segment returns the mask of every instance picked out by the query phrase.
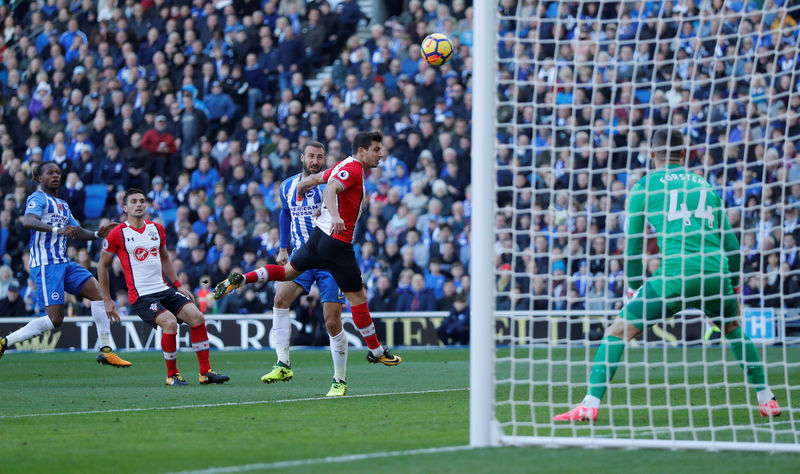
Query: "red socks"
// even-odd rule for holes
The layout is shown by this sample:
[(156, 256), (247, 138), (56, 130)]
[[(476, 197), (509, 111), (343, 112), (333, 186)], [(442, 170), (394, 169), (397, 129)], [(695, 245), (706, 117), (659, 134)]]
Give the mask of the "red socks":
[(270, 281), (285, 281), (285, 270), (283, 266), (277, 265), (266, 265), (244, 275), (246, 283), (250, 283)]
[(178, 373), (176, 357), (177, 355), (177, 343), (176, 334), (172, 334), (162, 333), (161, 344), (167, 368), (167, 377), (170, 377)]
[(211, 370), (209, 359), (209, 345), (206, 327), (204, 322), (196, 326), (191, 327), (190, 338), (198, 359), (200, 374), (202, 375)]
[(368, 309), (367, 303), (366, 302), (359, 305), (351, 306), (351, 311), (354, 324), (357, 327), (365, 341), (369, 349), (375, 349), (381, 346), (377, 337), (374, 325)]

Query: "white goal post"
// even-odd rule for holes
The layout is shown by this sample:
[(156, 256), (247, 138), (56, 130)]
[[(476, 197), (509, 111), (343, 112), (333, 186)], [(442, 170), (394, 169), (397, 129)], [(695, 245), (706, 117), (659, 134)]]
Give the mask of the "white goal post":
[[(800, 5), (794, 2), (754, 1), (645, 2), (508, 0), (474, 1), (471, 91), (472, 95), (471, 228), (470, 443), (473, 447), (524, 445), (800, 452), (800, 247)], [(591, 366), (605, 329), (620, 311), (625, 280), (625, 200), (636, 180), (653, 169), (648, 147), (653, 131), (666, 126), (684, 132), (687, 167), (710, 182), (722, 198), (728, 218), (742, 246), (742, 329), (755, 343), (768, 383), (781, 407), (781, 417), (761, 417), (754, 389), (719, 331), (701, 312), (689, 309), (662, 320), (628, 344), (595, 423), (553, 422), (552, 417), (580, 403), (587, 391)], [(661, 258), (653, 240), (645, 251), (644, 268), (652, 274)]]

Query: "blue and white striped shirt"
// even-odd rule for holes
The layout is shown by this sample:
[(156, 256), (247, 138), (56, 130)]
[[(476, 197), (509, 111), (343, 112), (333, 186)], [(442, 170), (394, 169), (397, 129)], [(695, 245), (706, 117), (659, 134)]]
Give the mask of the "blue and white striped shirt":
[[(315, 226), (315, 220), (314, 215), (322, 208), (322, 194), (324, 189), (324, 185), (320, 185), (312, 188), (306, 192), (302, 201), (298, 201), (297, 196), (297, 186), (302, 177), (302, 172), (285, 180), (280, 187), (280, 197), (283, 208), (282, 212), (288, 212), (291, 220), (290, 231), (292, 250), (296, 250), (306, 242)], [(281, 225), (281, 235), (283, 236), (286, 230)]]
[[(79, 224), (72, 214), (67, 203), (60, 199), (52, 196), (39, 189), (27, 198), (25, 214), (37, 215), (44, 224), (62, 228), (68, 225), (79, 226)], [(51, 232), (41, 232), (32, 230), (30, 244), (30, 267), (37, 267), (51, 264), (66, 263), (70, 261), (67, 255), (66, 249), (67, 235), (54, 236)]]

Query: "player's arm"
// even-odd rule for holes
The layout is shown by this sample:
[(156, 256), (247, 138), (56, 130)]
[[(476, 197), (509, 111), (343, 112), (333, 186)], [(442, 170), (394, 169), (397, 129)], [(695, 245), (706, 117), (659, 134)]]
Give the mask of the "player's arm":
[(101, 250), (97, 268), (97, 273), (101, 296), (103, 300), (106, 313), (111, 321), (118, 321), (121, 320), (117, 311), (117, 307), (110, 294), (109, 275), (108, 269), (112, 262), (115, 255), (106, 250)]
[(313, 187), (325, 183), (323, 176), (326, 170), (324, 170), (318, 173), (313, 174), (301, 179), (298, 183), (297, 188), (297, 195), (303, 195), (307, 191)]
[(39, 193), (34, 193), (27, 198), (25, 213), (22, 220), (24, 228), (34, 231), (46, 233), (54, 232), (58, 233), (58, 229), (41, 221), (41, 218), (46, 208), (46, 203)]
[(101, 227), (96, 231), (91, 231), (76, 225), (69, 225), (64, 228), (65, 232), (69, 237), (74, 238), (84, 241), (90, 241), (106, 237), (109, 233), (117, 224), (116, 222), (112, 222)]
[(288, 260), (288, 249), (290, 241), (291, 223), (291, 215), (287, 208), (283, 207), (280, 213), (279, 225), (280, 243), (280, 247), (276, 259), (277, 263), (284, 266)]
[(730, 274), (731, 283), (734, 288), (740, 287), (741, 246), (733, 230), (727, 217), (727, 213), (722, 209), (720, 213), (723, 226), (723, 248), (728, 260)]
[(626, 275), (629, 288), (636, 290), (643, 284), (643, 273), (642, 254), (644, 237), (645, 213), (645, 205), (646, 195), (643, 189), (634, 185), (628, 204), (626, 234)]
[(29, 212), (24, 215), (23, 220), (23, 226), (30, 230), (46, 233), (56, 232), (60, 234), (63, 233), (63, 229), (51, 226), (42, 222), (39, 215)]
[(332, 230), (332, 234), (335, 235), (341, 234), (345, 228), (344, 220), (340, 217), (337, 201), (337, 195), (346, 189), (344, 185), (339, 181), (335, 179), (331, 179), (327, 184), (323, 192), (323, 202), (329, 213), (331, 218)]
[(169, 256), (169, 253), (165, 244), (162, 244), (159, 251), (161, 264), (162, 264), (162, 269), (167, 278), (172, 282), (179, 292), (194, 302), (194, 295), (181, 284), (176, 271)]
[(280, 189), (280, 196), (281, 208), (279, 220), (279, 225), (280, 247), (275, 261), (280, 265), (285, 265), (288, 261), (288, 249), (290, 241), (291, 223), (291, 215), (288, 206), (286, 192), (283, 183)]

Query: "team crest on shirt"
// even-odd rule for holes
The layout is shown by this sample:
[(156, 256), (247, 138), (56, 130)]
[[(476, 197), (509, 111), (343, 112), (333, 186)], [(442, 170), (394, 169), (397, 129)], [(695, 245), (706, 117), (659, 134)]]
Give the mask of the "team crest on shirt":
[(151, 240), (156, 241), (158, 240), (158, 235), (155, 231), (151, 231), (149, 234)]
[(51, 299), (54, 300), (58, 300), (60, 297), (59, 293), (55, 292), (54, 291), (51, 295)]
[(312, 189), (305, 193), (306, 198), (313, 198), (315, 194), (315, 191)]
[(344, 181), (348, 179), (349, 177), (349, 172), (346, 170), (341, 170), (337, 173), (337, 177), (341, 180)]
[(158, 255), (158, 251), (157, 247), (153, 247), (149, 249), (149, 250), (143, 247), (137, 247), (134, 251), (133, 255), (137, 261), (141, 262), (147, 259), (150, 255), (154, 256), (154, 257)]
[(150, 311), (155, 312), (158, 310), (158, 306), (157, 303), (152, 303), (149, 307)]

